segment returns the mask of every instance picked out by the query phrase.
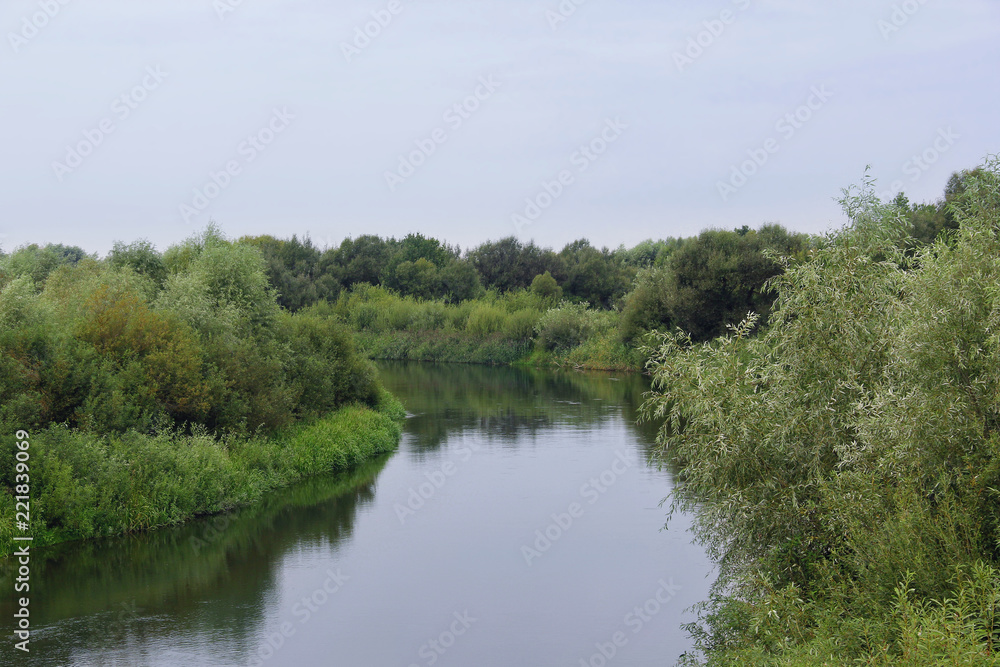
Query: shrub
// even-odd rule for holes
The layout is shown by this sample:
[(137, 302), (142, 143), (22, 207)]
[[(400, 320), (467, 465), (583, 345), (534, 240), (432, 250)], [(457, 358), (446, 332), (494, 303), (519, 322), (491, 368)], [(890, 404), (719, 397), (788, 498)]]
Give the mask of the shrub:
[(567, 350), (580, 344), (591, 336), (595, 328), (594, 313), (588, 310), (588, 304), (584, 303), (573, 304), (565, 301), (558, 307), (548, 310), (540, 319), (536, 327), (537, 343), (542, 349), (548, 351)]
[(473, 307), (468, 316), (465, 326), (466, 331), (475, 336), (484, 337), (502, 330), (507, 320), (506, 313), (501, 309), (495, 306), (487, 304), (479, 303)]
[(503, 330), (504, 336), (511, 339), (526, 341), (531, 339), (534, 335), (535, 328), (541, 316), (539, 311), (532, 309), (521, 309), (509, 315), (506, 319)]
[(379, 304), (379, 305), (385, 324), (385, 329), (392, 330), (404, 330), (411, 327), (418, 311), (419, 307), (413, 301), (405, 299), (393, 299)]
[(418, 331), (426, 331), (443, 329), (450, 324), (449, 307), (438, 301), (428, 301), (420, 304), (414, 315), (411, 325), (412, 329)]
[(727, 336), (699, 346), (682, 333), (660, 334), (649, 363), (654, 385), (643, 414), (660, 420), (661, 453), (684, 466), (673, 498), (674, 508), (694, 511), (699, 537), (720, 564), (720, 577), (694, 637), (714, 664), (817, 664), (820, 655), (844, 664), (993, 664), (1000, 644), (995, 617), (997, 605), (998, 514), (995, 489), (1000, 488), (1000, 338), (995, 333), (1000, 320), (1000, 241), (995, 234), (1000, 216), (1000, 160), (992, 158), (954, 203), (959, 232), (913, 255), (905, 251), (907, 224), (894, 207), (879, 203), (870, 180), (841, 200), (851, 224), (775, 280), (777, 296), (768, 329), (752, 338), (757, 316), (750, 316)]

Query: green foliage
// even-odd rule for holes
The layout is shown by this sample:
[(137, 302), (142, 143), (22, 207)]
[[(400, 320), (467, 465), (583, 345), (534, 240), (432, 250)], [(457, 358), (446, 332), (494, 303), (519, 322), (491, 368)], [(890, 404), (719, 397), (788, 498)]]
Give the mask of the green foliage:
[(439, 276), (437, 267), (430, 261), (420, 256), (416, 261), (403, 261), (397, 265), (391, 283), (394, 288), (405, 294), (424, 299), (430, 299), (441, 292), (441, 280)]
[(988, 177), (981, 167), (973, 170), (965, 170), (952, 174), (947, 183), (943, 197), (934, 203), (911, 203), (904, 193), (900, 193), (892, 203), (908, 223), (913, 244), (919, 246), (931, 244), (946, 232), (952, 232), (958, 229), (959, 225), (954, 206), (965, 192), (969, 183), (976, 179)]
[(633, 289), (627, 296), (622, 310), (621, 323), (621, 339), (629, 343), (634, 343), (652, 329), (669, 330), (673, 328), (673, 312), (675, 304), (676, 286), (676, 275), (664, 267), (643, 269), (637, 275)]
[(581, 239), (566, 246), (559, 254), (566, 268), (566, 275), (563, 287), (565, 294), (577, 300), (597, 305), (603, 308), (609, 308), (616, 304), (626, 292), (634, 275), (634, 270), (620, 262), (618, 257), (606, 248), (599, 250), (591, 246), (588, 240)]
[(389, 265), (391, 250), (387, 241), (373, 235), (363, 235), (355, 239), (345, 239), (338, 248), (327, 250), (322, 256), (320, 267), (323, 272), (334, 276), (340, 284), (346, 287), (364, 283), (371, 285), (379, 285), (385, 267)]
[[(636, 370), (643, 362), (635, 350), (623, 345), (617, 332), (618, 313), (593, 311), (584, 304), (564, 304), (558, 308), (551, 308), (551, 296), (540, 295), (536, 290), (521, 289), (501, 294), (492, 289), (479, 299), (454, 304), (439, 300), (423, 300), (400, 296), (385, 288), (359, 285), (341, 296), (329, 312), (357, 332), (361, 350), (373, 358), (441, 361), (494, 364), (529, 363), (544, 365), (571, 365), (582, 368), (623, 369)], [(548, 316), (538, 355), (533, 352), (539, 339), (539, 321)]]
[(626, 301), (623, 335), (625, 340), (634, 341), (647, 329), (679, 327), (689, 333), (695, 341), (709, 340), (725, 332), (727, 325), (739, 323), (749, 312), (756, 312), (765, 322), (774, 296), (762, 289), (767, 281), (783, 272), (779, 257), (802, 257), (809, 246), (808, 236), (789, 233), (777, 225), (765, 225), (760, 229), (731, 232), (714, 230), (704, 232), (675, 251), (666, 266), (643, 272)]
[[(32, 481), (31, 529), (36, 547), (58, 542), (136, 532), (180, 523), (198, 515), (218, 513), (260, 500), (265, 493), (309, 476), (347, 470), (395, 448), (401, 431), (398, 421), (404, 413), (397, 400), (381, 391), (377, 410), (355, 404), (344, 406), (318, 420), (295, 426), (270, 438), (230, 436), (220, 440), (196, 429), (192, 435), (171, 429), (147, 433), (130, 430), (120, 434), (101, 435), (56, 425), (31, 433)], [(0, 557), (13, 551), (14, 500), (11, 494), (0, 494), (0, 535), (3, 541)], [(13, 448), (4, 448), (0, 457), (4, 470), (0, 478), (7, 488), (13, 488)]]
[(869, 180), (841, 200), (851, 224), (771, 280), (777, 295), (768, 328), (754, 338), (757, 315), (751, 314), (727, 336), (700, 346), (684, 333), (657, 334), (648, 367), (654, 384), (643, 414), (661, 421), (662, 453), (684, 465), (672, 506), (695, 512), (699, 537), (721, 566), (716, 594), (693, 634), (713, 664), (995, 664), (1000, 641), (994, 620), (997, 609), (998, 493), (1000, 486), (1000, 336), (1000, 238), (1000, 162), (992, 158), (965, 186), (952, 204), (959, 231), (914, 254), (907, 251), (908, 222), (895, 204), (880, 204)]
[(535, 328), (542, 314), (538, 310), (527, 308), (513, 312), (506, 316), (502, 331), (505, 337), (515, 340), (527, 341), (533, 338), (535, 332)]
[(554, 305), (560, 301), (562, 296), (562, 289), (558, 284), (549, 271), (542, 274), (536, 275), (531, 284), (530, 291), (541, 299)]
[(115, 243), (108, 259), (109, 265), (114, 268), (130, 268), (138, 274), (146, 276), (158, 287), (162, 287), (167, 275), (167, 268), (161, 256), (150, 242), (146, 240), (141, 240), (128, 244), (119, 241)]
[(586, 303), (572, 303), (564, 301), (559, 307), (548, 310), (540, 319), (536, 327), (537, 337), (537, 343), (540, 348), (547, 351), (566, 351), (583, 343), (594, 333), (596, 326), (595, 313), (589, 310)]
[(440, 293), (449, 303), (458, 303), (479, 297), (483, 291), (479, 275), (473, 265), (468, 261), (452, 259), (439, 271), (441, 284)]
[[(24, 428), (62, 422), (98, 433), (150, 430), (165, 422), (180, 427), (200, 424), (217, 433), (271, 431), (291, 423), (294, 419), (322, 414), (349, 402), (375, 403), (378, 386), (370, 366), (358, 355), (345, 329), (318, 310), (292, 315), (282, 310), (269, 283), (266, 264), (254, 243), (232, 243), (213, 227), (166, 252), (162, 264), (149, 243), (119, 244), (104, 264), (86, 257), (75, 263), (55, 263), (11, 278), (0, 291), (0, 417), (13, 420)], [(29, 266), (23, 258), (55, 257), (53, 248), (43, 251), (23, 252), (15, 266)]]
[(29, 277), (39, 289), (47, 278), (56, 268), (66, 265), (73, 266), (87, 258), (94, 259), (78, 247), (58, 244), (49, 244), (43, 247), (32, 244), (17, 249), (9, 255), (0, 255), (0, 284), (19, 277)]
[(562, 275), (562, 261), (550, 250), (544, 250), (530, 242), (525, 245), (513, 236), (493, 242), (486, 242), (469, 252), (469, 259), (478, 272), (485, 287), (504, 292), (520, 288), (529, 288), (535, 276), (550, 270), (554, 275)]
[(287, 314), (283, 316), (287, 340), (292, 353), (292, 359), (287, 370), (287, 381), (297, 396), (295, 409), (302, 417), (316, 417), (329, 413), (341, 405), (354, 401), (374, 406), (379, 399), (374, 369), (369, 362), (358, 355), (351, 332), (339, 322), (309, 309), (293, 315)]
[(303, 242), (294, 236), (289, 240), (282, 240), (267, 235), (255, 237), (242, 237), (240, 242), (257, 248), (264, 258), (269, 284), (277, 292), (277, 304), (293, 312), (321, 301), (335, 298), (340, 290), (340, 284), (332, 275), (322, 273), (319, 268), (321, 253), (307, 237)]
[[(234, 244), (212, 227), (159, 256), (148, 243), (118, 244), (106, 263), (55, 247), (24, 249), (5, 265), (5, 278), (0, 285), (0, 425), (30, 429), (32, 453), (32, 528), (36, 545), (129, 532), (180, 522), (198, 514), (219, 512), (260, 498), (263, 493), (311, 474), (345, 469), (396, 446), (401, 407), (379, 387), (372, 365), (356, 351), (352, 336), (326, 302), (292, 314), (278, 305), (259, 246), (296, 253), (295, 244), (269, 245), (265, 238)], [(0, 494), (1, 535), (9, 539), (13, 516), (13, 449), (3, 448), (1, 479), (7, 493)]]
[(488, 303), (475, 304), (475, 306), (470, 313), (466, 322), (465, 329), (473, 336), (484, 337), (501, 331), (504, 327), (507, 319), (507, 315), (504, 310)]

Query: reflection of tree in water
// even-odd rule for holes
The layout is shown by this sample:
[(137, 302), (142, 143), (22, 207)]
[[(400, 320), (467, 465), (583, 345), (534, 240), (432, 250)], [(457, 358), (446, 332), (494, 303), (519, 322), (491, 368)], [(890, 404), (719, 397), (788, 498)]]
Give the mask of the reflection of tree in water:
[(412, 439), (415, 456), (438, 449), (447, 438), (475, 431), (479, 437), (509, 446), (520, 435), (533, 435), (557, 425), (588, 427), (613, 419), (624, 419), (639, 435), (647, 454), (655, 444), (656, 425), (644, 424), (635, 427), (637, 410), (649, 388), (648, 378), (639, 374), (618, 375), (524, 368), (397, 362), (381, 362), (379, 366), (381, 376), (388, 389), (400, 397), (412, 417), (407, 422), (406, 431)]
[[(18, 664), (70, 664), (75, 659), (112, 664), (115, 658), (104, 654), (108, 647), (121, 647), (125, 656), (117, 664), (125, 664), (136, 657), (128, 648), (155, 645), (162, 639), (180, 636), (225, 636), (235, 651), (247, 650), (262, 620), (263, 600), (275, 587), (274, 577), (282, 558), (294, 547), (334, 551), (351, 536), (357, 511), (374, 500), (375, 479), (389, 458), (384, 457), (347, 476), (315, 478), (272, 495), (259, 504), (238, 511), (140, 535), (97, 541), (63, 544), (33, 554), (31, 587), (33, 627), (58, 623), (58, 630), (33, 632), (30, 657), (18, 659)], [(14, 610), (12, 593), (0, 600), (0, 613), (11, 619)], [(11, 562), (3, 563), (4, 591), (13, 591)]]
[[(281, 561), (292, 549), (333, 550), (350, 537), (358, 510), (373, 501), (375, 481), (386, 459), (368, 465), (348, 477), (315, 479), (275, 494), (259, 504), (232, 514), (136, 536), (62, 545), (32, 554), (32, 652), (27, 659), (18, 654), (16, 664), (72, 664), (74, 659), (87, 664), (134, 664), (143, 662), (143, 651), (153, 651), (179, 636), (193, 642), (201, 638), (216, 651), (227, 649), (240, 656), (251, 650), (261, 628), (267, 598), (274, 595)], [(412, 415), (405, 428), (418, 457), (439, 447), (448, 438), (468, 434), (483, 442), (510, 447), (527, 435), (540, 434), (553, 427), (590, 428), (613, 421), (624, 422), (647, 453), (655, 446), (655, 424), (635, 425), (636, 411), (650, 385), (644, 376), (474, 366), (397, 363), (381, 365), (386, 386), (401, 398)], [(13, 564), (10, 559), (0, 566), (0, 614), (13, 617)], [(15, 664), (10, 641), (0, 649), (0, 664)]]

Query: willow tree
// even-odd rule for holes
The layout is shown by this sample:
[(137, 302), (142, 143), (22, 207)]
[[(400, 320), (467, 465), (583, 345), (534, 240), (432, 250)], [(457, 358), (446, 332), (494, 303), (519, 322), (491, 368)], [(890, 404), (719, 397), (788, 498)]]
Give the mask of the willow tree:
[[(721, 339), (697, 345), (683, 332), (656, 334), (648, 365), (654, 382), (643, 412), (647, 418), (660, 420), (660, 454), (683, 466), (672, 508), (694, 512), (698, 536), (719, 564), (720, 577), (694, 636), (715, 662), (764, 663), (790, 652), (839, 654), (835, 663), (855, 657), (899, 663), (911, 638), (919, 647), (936, 635), (904, 624), (906, 605), (919, 600), (921, 623), (974, 588), (997, 603), (972, 602), (943, 636), (976, 659), (994, 655), (1000, 641), (1000, 585), (989, 566), (997, 563), (1000, 472), (1000, 161), (991, 157), (952, 206), (961, 228), (916, 254), (901, 251), (909, 227), (897, 207), (879, 202), (871, 179), (845, 191), (841, 201), (850, 223), (798, 261), (784, 260), (786, 270), (768, 283), (776, 296), (768, 327), (752, 337), (758, 319), (753, 313)], [(978, 567), (979, 588), (968, 583), (969, 572)]]

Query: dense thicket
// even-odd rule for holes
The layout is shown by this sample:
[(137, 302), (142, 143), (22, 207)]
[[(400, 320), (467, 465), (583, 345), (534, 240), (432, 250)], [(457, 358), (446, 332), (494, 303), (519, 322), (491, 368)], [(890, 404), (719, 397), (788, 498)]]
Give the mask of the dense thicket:
[(269, 280), (281, 304), (293, 310), (325, 301), (336, 305), (334, 312), (359, 333), (365, 351), (376, 357), (507, 363), (538, 350), (541, 361), (565, 354), (587, 342), (587, 350), (576, 350), (567, 363), (603, 368), (638, 367), (637, 344), (650, 329), (686, 328), (699, 340), (711, 338), (752, 310), (766, 314), (772, 297), (760, 288), (782, 269), (777, 257), (801, 255), (814, 241), (807, 235), (790, 233), (775, 224), (756, 230), (708, 231), (695, 238), (646, 241), (632, 248), (597, 249), (584, 239), (568, 244), (558, 253), (512, 237), (484, 243), (466, 252), (414, 233), (400, 240), (364, 235), (321, 253), (307, 241), (254, 237), (240, 240), (261, 250), (266, 262)]
[(256, 501), (266, 492), (310, 475), (349, 469), (396, 446), (402, 408), (379, 387), (371, 363), (359, 355), (347, 326), (314, 307), (291, 313), (278, 305), (261, 252), (252, 243), (230, 243), (213, 228), (159, 255), (148, 243), (118, 244), (104, 262), (73, 248), (28, 246), (0, 259), (0, 428), (11, 437), (18, 430), (29, 432), (30, 474), (16, 470), (12, 446), (1, 449), (0, 556), (11, 551), (15, 512), (14, 490), (30, 488), (30, 529), (35, 546), (146, 529)]
[[(684, 240), (646, 241), (632, 248), (598, 249), (583, 239), (572, 242), (558, 252), (510, 237), (484, 243), (462, 254), (457, 247), (414, 233), (400, 240), (369, 235), (344, 240), (340, 246), (321, 251), (307, 239), (280, 240), (269, 236), (245, 237), (239, 241), (258, 247), (265, 259), (268, 277), (281, 305), (293, 311), (324, 300), (334, 301), (341, 293), (362, 285), (389, 288), (400, 296), (456, 304), (481, 297), (488, 291), (503, 294), (531, 289), (539, 275), (554, 281), (565, 300), (607, 310), (621, 307), (637, 276), (653, 271), (669, 271), (671, 256), (686, 262), (680, 287), (702, 291), (690, 298), (715, 297), (730, 284), (737, 295), (723, 294), (726, 301), (747, 300), (740, 290), (759, 287), (770, 274), (765, 270), (742, 276), (741, 271), (757, 263), (775, 267), (761, 255), (765, 248), (783, 254), (806, 245), (809, 238), (772, 225), (758, 232), (749, 230), (707, 232), (700, 237)], [(141, 263), (139, 258), (125, 259), (123, 249), (116, 247), (114, 255), (123, 255), (119, 262)], [(716, 280), (712, 295), (701, 283)], [(664, 315), (656, 322), (662, 324), (672, 318)], [(732, 308), (720, 306), (719, 314)]]
[[(341, 297), (356, 301), (353, 295), (369, 286), (386, 288), (402, 300), (435, 301), (450, 307), (477, 300), (486, 306), (520, 293), (556, 295), (550, 308), (564, 300), (570, 305), (616, 312), (614, 326), (625, 346), (633, 350), (650, 330), (684, 329), (696, 341), (710, 340), (753, 311), (765, 325), (774, 295), (762, 288), (768, 280), (782, 273), (784, 258), (801, 259), (823, 240), (769, 223), (758, 229), (708, 230), (693, 238), (645, 241), (631, 248), (594, 248), (586, 239), (577, 240), (556, 251), (511, 237), (485, 242), (466, 251), (415, 233), (400, 239), (366, 235), (344, 240), (339, 246), (322, 251), (304, 239), (281, 240), (267, 236), (240, 239), (259, 248), (265, 259), (269, 281), (283, 306), (293, 311), (325, 300), (332, 303)], [(901, 241), (911, 253), (958, 226), (950, 206), (965, 190), (967, 180), (979, 172), (954, 173), (939, 202), (912, 205), (902, 193), (892, 204), (904, 220), (908, 233)], [(396, 318), (392, 330), (439, 330), (420, 317), (408, 323)], [(380, 340), (380, 349), (414, 347)], [(538, 313), (534, 326), (548, 308), (530, 304)], [(455, 358), (489, 358), (466, 351)], [(137, 256), (129, 261), (136, 266), (144, 260)], [(543, 339), (540, 346), (551, 350), (553, 346)]]
[(632, 291), (626, 298), (622, 316), (622, 333), (625, 340), (634, 341), (651, 329), (668, 330), (679, 327), (700, 342), (724, 333), (727, 325), (741, 321), (750, 312), (756, 312), (766, 319), (773, 296), (762, 289), (766, 282), (782, 272), (782, 257), (801, 257), (816, 242), (806, 235), (790, 233), (778, 225), (764, 225), (759, 231), (745, 228), (732, 232), (714, 230), (706, 231), (677, 248), (668, 261), (641, 272)]
[(870, 182), (846, 192), (842, 203), (851, 222), (772, 280), (778, 296), (767, 329), (751, 337), (757, 318), (752, 315), (727, 336), (701, 346), (682, 334), (662, 334), (649, 365), (655, 384), (645, 414), (664, 420), (660, 435), (665, 454), (684, 466), (673, 505), (696, 513), (700, 537), (720, 564), (720, 580), (693, 633), (710, 664), (725, 665), (983, 665), (1000, 663), (1000, 331), (1000, 161), (992, 159), (981, 169), (965, 175), (944, 211), (956, 228), (927, 247), (913, 242), (914, 220), (899, 203), (880, 204)]
[(160, 255), (146, 244), (117, 245), (106, 263), (65, 248), (23, 248), (0, 261), (0, 421), (28, 429), (58, 422), (100, 433), (146, 430), (158, 425), (201, 424), (216, 432), (272, 431), (303, 417), (322, 415), (347, 402), (376, 403), (377, 386), (371, 366), (355, 352), (352, 336), (342, 324), (308, 309), (292, 314), (279, 307), (260, 253), (252, 245), (230, 242), (211, 229)]

